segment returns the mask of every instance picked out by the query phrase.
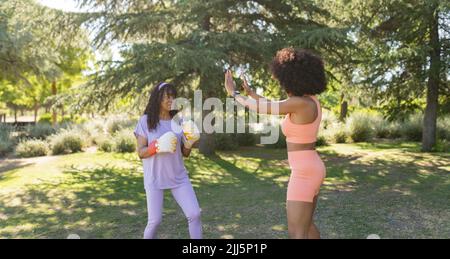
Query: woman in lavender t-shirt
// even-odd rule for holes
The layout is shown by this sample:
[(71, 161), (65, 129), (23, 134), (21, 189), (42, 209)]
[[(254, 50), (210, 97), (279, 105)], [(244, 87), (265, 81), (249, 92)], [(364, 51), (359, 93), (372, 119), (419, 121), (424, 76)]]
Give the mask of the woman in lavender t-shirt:
[[(173, 119), (174, 115), (171, 111), (172, 102), (176, 96), (176, 90), (173, 85), (165, 83), (161, 83), (152, 90), (150, 100), (144, 114), (140, 119), (134, 131), (138, 144), (138, 153), (143, 162), (144, 174), (144, 183), (147, 197), (148, 219), (148, 223), (144, 235), (144, 239), (152, 239), (156, 238), (156, 232), (162, 220), (162, 216), (164, 195), (164, 190), (171, 190), (173, 196), (182, 209), (188, 220), (190, 237), (193, 239), (202, 239), (201, 211), (194, 191), (188, 176), (188, 173), (184, 165), (183, 157), (189, 157), (193, 143), (199, 139), (192, 140), (192, 136), (183, 132), (180, 124)], [(188, 141), (185, 136), (191, 136)]]

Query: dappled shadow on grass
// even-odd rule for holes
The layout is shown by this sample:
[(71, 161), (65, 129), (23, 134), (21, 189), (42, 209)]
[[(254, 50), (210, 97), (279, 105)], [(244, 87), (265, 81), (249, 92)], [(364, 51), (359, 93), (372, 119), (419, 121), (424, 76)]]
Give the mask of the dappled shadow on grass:
[[(337, 149), (324, 149), (319, 152), (327, 167), (327, 178), (322, 189), (317, 215), (318, 224), (321, 229), (324, 238), (365, 238), (370, 234), (378, 234), (383, 237), (398, 238), (446, 238), (450, 232), (450, 208), (446, 205), (450, 199), (450, 172), (448, 168), (450, 161), (449, 156), (441, 154), (435, 154), (412, 152), (416, 149), (413, 144), (406, 144), (398, 146), (387, 143), (382, 145), (359, 145), (360, 149), (347, 149), (342, 153)], [(268, 165), (273, 171), (283, 167), (282, 163), (269, 163), (270, 151), (257, 149), (236, 153), (247, 160), (262, 158), (260, 164), (262, 168)], [(286, 158), (281, 151), (287, 150), (277, 150), (273, 157), (281, 162)], [(233, 161), (234, 156), (231, 151), (227, 156), (229, 161)], [(267, 182), (274, 181), (274, 177), (266, 177)], [(285, 171), (289, 174), (286, 164)]]
[(404, 153), (408, 152), (411, 153), (432, 154), (446, 157), (450, 157), (450, 153), (444, 151), (434, 152), (422, 152), (422, 144), (419, 142), (404, 142), (400, 140), (384, 140), (380, 141), (367, 143), (354, 143), (354, 145), (364, 150), (372, 150), (370, 151), (379, 150), (397, 150), (400, 152)]
[(381, 150), (392, 149), (402, 149), (403, 151), (414, 152), (420, 152), (421, 148), (421, 147), (420, 143), (416, 142), (406, 142), (389, 140), (387, 141), (368, 142), (358, 143), (354, 143), (354, 145), (363, 149), (368, 149), (372, 150), (377, 149)]
[[(142, 164), (137, 160), (127, 155), (118, 154), (116, 159), (126, 159), (133, 166), (125, 169), (108, 165), (82, 165), (65, 167), (61, 180), (48, 181), (35, 185), (27, 185), (21, 192), (2, 196), (0, 200), (0, 218), (5, 219), (0, 222), (0, 238), (65, 238), (70, 234), (76, 234), (84, 238), (141, 238), (146, 223), (147, 215), (142, 175)], [(187, 166), (191, 168), (193, 182), (202, 208), (205, 233), (205, 238), (253, 238), (284, 237), (285, 232), (284, 219), (284, 189), (256, 177), (251, 170), (242, 169), (223, 159), (219, 156), (208, 158), (193, 156), (192, 161), (187, 162)], [(170, 192), (166, 192), (163, 222), (159, 232), (161, 238), (188, 238), (187, 223), (181, 210), (171, 196)]]
[(235, 151), (219, 152), (219, 154), (226, 157), (227, 156), (236, 156), (236, 155), (242, 158), (255, 158), (259, 159), (276, 160), (280, 160), (287, 159), (287, 150), (286, 148), (282, 149), (276, 149), (261, 147), (243, 147), (245, 148), (241, 148), (237, 151)]
[[(434, 155), (404, 152), (391, 153), (357, 152), (350, 154), (342, 154), (332, 150), (320, 152), (328, 169), (328, 177), (323, 187), (316, 217), (324, 238), (364, 238), (371, 234), (378, 234), (382, 237), (425, 238), (429, 237), (446, 238), (450, 232), (450, 213), (447, 205), (450, 198), (450, 184), (447, 158)], [(30, 237), (35, 238), (64, 238), (73, 233), (85, 238), (141, 238), (147, 216), (141, 162), (131, 154), (118, 154), (113, 157), (119, 160), (127, 160), (132, 167), (126, 168), (103, 165), (90, 168), (89, 165), (65, 167), (63, 180), (27, 186), (21, 193), (0, 196), (0, 238)], [(256, 149), (233, 152), (220, 152), (217, 156), (205, 157), (197, 153), (185, 161), (202, 209), (205, 238), (287, 238), (285, 205), (287, 181), (290, 173), (286, 160), (285, 150)], [(170, 194), (166, 192), (163, 222), (159, 232), (160, 238), (188, 238), (187, 222), (182, 212)]]
[[(246, 164), (242, 158), (226, 153), (218, 153), (220, 154), (206, 158), (201, 155), (194, 155), (186, 165), (191, 174), (191, 180), (196, 188), (198, 197), (203, 213), (203, 220), (205, 227), (205, 237), (210, 238), (286, 238), (285, 200), (287, 171), (268, 167), (263, 170), (260, 168), (269, 164), (271, 160), (256, 159)], [(286, 179), (282, 184), (273, 180), (283, 175)]]
[(1, 161), (0, 162), (0, 180), (2, 180), (2, 177), (4, 173), (9, 171), (12, 170), (18, 169), (33, 165), (35, 163), (25, 161), (15, 160), (3, 160)]
[[(384, 153), (365, 155), (358, 154), (344, 155), (332, 151), (322, 152), (322, 156), (329, 172), (328, 177), (332, 177), (338, 179), (346, 179), (346, 175), (357, 183), (366, 183), (377, 187), (379, 191), (395, 184), (399, 184), (405, 187), (416, 187), (422, 185), (432, 185), (436, 188), (440, 189), (449, 184), (447, 180), (450, 172), (444, 168), (450, 163), (450, 159), (437, 156), (431, 157), (425, 154), (420, 154), (410, 153), (406, 154), (392, 153)], [(361, 187), (366, 189), (367, 185)]]
[(370, 234), (378, 234), (383, 237), (394, 238), (446, 238), (450, 232), (450, 208), (446, 205), (450, 199), (450, 172), (443, 167), (450, 164), (450, 160), (444, 157), (426, 154), (403, 152), (392, 153), (374, 152), (364, 155), (357, 154), (343, 155), (332, 151), (322, 152), (327, 168), (327, 180), (323, 188), (319, 213), (318, 217), (321, 225), (327, 230), (329, 237), (365, 238)]
[(136, 238), (141, 236), (141, 230), (147, 222), (141, 220), (145, 210), (145, 195), (140, 174), (131, 170), (109, 167), (79, 170), (73, 167), (66, 170), (67, 177), (59, 182), (48, 182), (37, 185), (29, 185), (20, 193), (14, 195), (2, 197), (0, 201), (0, 214), (4, 215), (7, 219), (0, 222), (0, 238), (65, 238), (71, 233), (79, 235), (83, 238), (111, 238), (132, 237)]

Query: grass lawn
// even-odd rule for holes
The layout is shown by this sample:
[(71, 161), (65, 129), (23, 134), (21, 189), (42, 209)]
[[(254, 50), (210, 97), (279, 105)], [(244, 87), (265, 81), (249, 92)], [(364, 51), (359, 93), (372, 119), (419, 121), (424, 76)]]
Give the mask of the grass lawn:
[[(320, 152), (327, 165), (328, 175), (322, 191), (316, 217), (317, 224), (321, 229), (323, 238), (365, 238), (370, 234), (376, 234), (384, 238), (450, 238), (450, 154), (436, 153), (418, 153), (419, 145), (415, 143), (388, 143), (364, 144), (339, 144), (321, 148)], [(65, 238), (70, 234), (77, 234), (83, 238), (141, 238), (147, 216), (141, 164), (134, 154), (82, 153), (65, 156), (40, 158), (27, 163), (17, 162), (0, 167), (0, 238)], [(285, 199), (289, 171), (286, 150), (249, 148), (234, 152), (219, 152), (216, 156), (207, 158), (195, 152), (186, 163), (201, 206), (205, 238), (256, 238), (261, 239), (276, 238), (287, 238)], [(159, 238), (188, 238), (187, 222), (171, 195), (167, 191), (163, 221), (159, 233)]]

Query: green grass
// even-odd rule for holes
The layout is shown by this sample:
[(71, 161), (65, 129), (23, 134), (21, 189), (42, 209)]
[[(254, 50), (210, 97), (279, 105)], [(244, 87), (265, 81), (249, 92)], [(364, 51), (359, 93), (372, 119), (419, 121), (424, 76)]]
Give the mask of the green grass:
[[(389, 143), (363, 144), (339, 144), (321, 148), (321, 154), (327, 166), (328, 175), (321, 193), (316, 219), (324, 238), (365, 238), (370, 234), (377, 234), (384, 238), (450, 238), (450, 155), (441, 153), (419, 153), (420, 146), (415, 143)], [(65, 238), (74, 232), (84, 238), (141, 238), (147, 216), (141, 164), (134, 154), (83, 153), (49, 158), (36, 163), (18, 164), (0, 172), (0, 238)], [(206, 158), (196, 152), (185, 162), (201, 206), (205, 238), (287, 238), (285, 203), (286, 190), (289, 173), (286, 150), (247, 148), (236, 152), (220, 152), (217, 156)], [(187, 222), (178, 206), (167, 191), (163, 221), (159, 233), (159, 238), (188, 238)]]

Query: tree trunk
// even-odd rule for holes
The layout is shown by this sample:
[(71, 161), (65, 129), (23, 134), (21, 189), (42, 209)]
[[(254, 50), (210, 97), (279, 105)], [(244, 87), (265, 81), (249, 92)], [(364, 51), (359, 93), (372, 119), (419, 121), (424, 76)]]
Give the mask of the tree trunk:
[[(201, 154), (208, 155), (213, 155), (215, 152), (215, 139), (214, 134), (210, 134), (202, 133), (199, 145), (199, 150)], [(200, 82), (201, 89), (202, 89), (204, 94), (203, 98), (204, 100), (215, 95), (210, 91), (211, 87), (207, 87), (210, 81), (203, 75), (201, 75)], [(207, 14), (205, 16), (201, 25), (203, 30), (206, 31), (210, 31), (211, 27), (211, 16)], [(202, 124), (204, 119), (211, 111), (207, 112), (203, 111), (202, 122)], [(206, 92), (206, 97), (205, 95)]]
[[(202, 133), (201, 136), (199, 143), (199, 149), (200, 153), (208, 156), (216, 154), (215, 153), (215, 135), (213, 134)], [(207, 115), (213, 111), (211, 111), (207, 112), (203, 111), (203, 115), (202, 122)]]
[[(56, 127), (57, 121), (57, 111), (56, 107), (53, 107), (52, 110), (52, 123), (53, 127)], [(57, 90), (56, 81), (53, 81), (52, 84), (52, 89), (51, 87), (52, 94), (54, 97), (57, 93)]]
[(439, 31), (438, 24), (438, 16), (437, 11), (433, 16), (433, 20), (431, 24), (430, 33), (430, 45), (432, 49), (430, 56), (430, 64), (428, 84), (427, 91), (427, 102), (423, 126), (422, 151), (426, 152), (430, 152), (436, 144), (436, 129), (437, 119), (438, 105), (439, 91), (440, 71), (441, 67), (440, 52)]
[(343, 93), (341, 96), (341, 102), (340, 117), (340, 121), (342, 121), (342, 122), (347, 118), (348, 110), (348, 102), (344, 99), (345, 97)]
[(14, 120), (17, 125), (17, 108), (14, 108)]
[(214, 155), (215, 153), (215, 135), (213, 134), (201, 134), (201, 138), (199, 144), (199, 150), (201, 154), (208, 156)]
[(37, 122), (38, 109), (39, 109), (37, 105), (35, 105), (34, 110), (34, 123), (38, 123)]
[[(202, 133), (201, 138), (199, 144), (199, 149), (200, 153), (208, 156), (211, 155), (215, 154), (215, 135), (213, 134)], [(208, 87), (204, 88), (208, 85), (208, 80), (205, 76), (201, 76), (200, 82), (201, 86), (203, 86), (202, 90), (203, 92), (203, 101), (207, 99), (207, 98), (214, 97), (214, 93), (213, 93), (207, 89), (212, 89)], [(203, 109), (202, 114), (202, 124), (203, 124), (205, 117), (213, 111), (204, 111)], [(214, 120), (213, 123), (215, 123)]]

